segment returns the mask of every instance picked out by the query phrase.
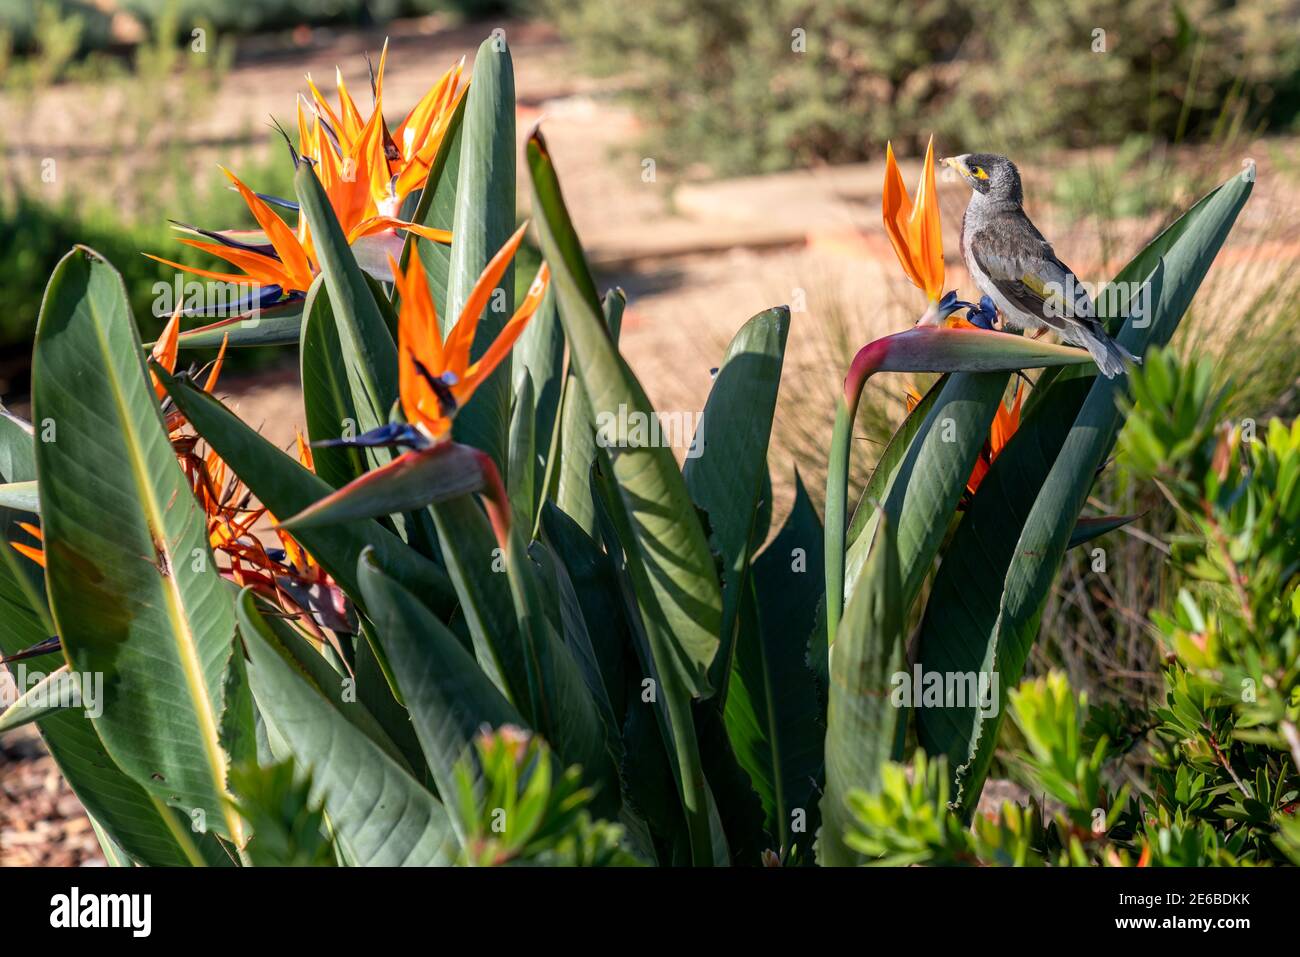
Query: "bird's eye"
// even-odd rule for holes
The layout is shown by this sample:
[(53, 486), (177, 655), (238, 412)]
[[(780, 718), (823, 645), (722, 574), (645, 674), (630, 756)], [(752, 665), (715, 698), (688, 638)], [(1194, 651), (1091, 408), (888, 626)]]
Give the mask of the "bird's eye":
[(977, 166), (971, 166), (971, 174), (976, 178), (982, 180), (987, 180), (990, 176), (983, 167)]

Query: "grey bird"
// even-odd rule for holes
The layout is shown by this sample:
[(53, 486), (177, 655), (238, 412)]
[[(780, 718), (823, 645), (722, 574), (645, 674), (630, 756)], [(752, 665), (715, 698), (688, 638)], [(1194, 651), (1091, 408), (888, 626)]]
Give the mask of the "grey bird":
[(1014, 330), (1054, 330), (1065, 343), (1086, 348), (1105, 377), (1113, 378), (1125, 371), (1124, 360), (1140, 361), (1108, 336), (1098, 319), (1091, 297), (1071, 269), (1057, 257), (1051, 245), (1024, 212), (1021, 180), (1017, 167), (1004, 156), (986, 153), (969, 153), (941, 160), (960, 174), (973, 191), (963, 219), (960, 245), (964, 262), (980, 291), (989, 296), (1002, 314), (1004, 325)]

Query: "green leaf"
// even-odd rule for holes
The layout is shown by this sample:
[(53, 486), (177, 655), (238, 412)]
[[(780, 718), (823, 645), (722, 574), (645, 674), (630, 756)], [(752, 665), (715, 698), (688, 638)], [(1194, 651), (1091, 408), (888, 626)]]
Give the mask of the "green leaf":
[(322, 801), (337, 840), (342, 843), (350, 860), (360, 866), (449, 865), (455, 860), (456, 842), (445, 810), (442, 805), (393, 758), (364, 733), (304, 677), (257, 612), (252, 593), (246, 590), (240, 598), (244, 620), (253, 626), (241, 629), (251, 661), (250, 678), (260, 711), (312, 779), (311, 801)]
[(294, 178), (302, 213), (308, 223), (330, 301), (340, 343), (347, 367), (353, 403), (357, 413), (359, 431), (367, 431), (388, 423), (389, 412), (397, 398), (397, 348), (365, 276), (352, 254), (325, 192), (311, 165), (302, 163)]
[(525, 375), (531, 382), (534, 405), (533, 433), (535, 437), (533, 481), (535, 499), (544, 499), (547, 493), (546, 477), (550, 460), (558, 455), (560, 405), (564, 384), (564, 338), (559, 319), (554, 287), (549, 285), (537, 312), (529, 322), (512, 350), (512, 380), (518, 384)]
[[(455, 324), (470, 318), (461, 314), (472, 289), (489, 261), (505, 245), (515, 230), (516, 171), (515, 94), (512, 59), (502, 33), (485, 39), (476, 53), (472, 81), (466, 95), (445, 310), (441, 315), (444, 334)], [(477, 388), (474, 399), (457, 416), (452, 429), (457, 440), (485, 451), (495, 461), (502, 475), (508, 475), (506, 458), (510, 415), (510, 365), (504, 362)], [(497, 337), (514, 310), (514, 264), (509, 265), (487, 303), (471, 349), (472, 360), (480, 357)]]
[(455, 442), (445, 442), (422, 449), (406, 452), (383, 467), (371, 471), (282, 522), (282, 526), (291, 531), (323, 527), (421, 509), (435, 503), (481, 491), (488, 487), (484, 453)]
[[(462, 96), (451, 117), (423, 188), (412, 221), (437, 229), (452, 230), (455, 213), (457, 185), (462, 146), (466, 97)], [(408, 234), (402, 253), (401, 266), (406, 269), (413, 248), (420, 257), (428, 279), (437, 314), (445, 317), (451, 253), (451, 246), (425, 241), (419, 243), (413, 234)]]
[(581, 764), (585, 781), (598, 789), (597, 802), (607, 809), (618, 802), (618, 785), (604, 727), (575, 660), (551, 628), (538, 593), (537, 569), (531, 564), (519, 527), (512, 527), (505, 548), (498, 542), (481, 508), (470, 498), (460, 498), (434, 505), (433, 512), (448, 569), (459, 596), (480, 666), (536, 731), (545, 737), (567, 765)]
[[(881, 503), (884, 515), (894, 525), (901, 571), (904, 608), (909, 608), (919, 592), (964, 491), (976, 459), (986, 440), (998, 405), (1002, 400), (1007, 378), (1002, 372), (984, 373), (957, 373), (948, 377), (897, 466)], [(846, 594), (851, 595), (869, 543), (864, 533), (850, 547), (846, 562)]]
[(806, 662), (805, 638), (812, 632), (822, 594), (822, 526), (796, 472), (796, 494), (792, 511), (778, 534), (753, 563), (748, 589), (750, 613), (742, 613), (725, 717), (729, 738), (762, 801), (768, 830), (777, 846), (788, 852), (795, 843), (807, 845), (815, 831), (815, 822), (807, 820), (807, 830), (800, 836), (792, 831), (792, 814), (799, 809), (810, 819), (815, 812), (813, 797), (823, 762), (823, 731), (818, 722), (819, 711), (814, 677)]
[[(264, 633), (289, 664), (322, 696), (353, 725), (406, 771), (411, 774), (413, 767), (396, 742), (388, 734), (373, 713), (354, 691), (349, 675), (341, 663), (333, 664), (296, 628), (285, 619), (277, 616), (274, 609), (260, 604), (258, 598), (246, 603), (241, 595), (236, 602), (236, 612), (241, 634), (254, 630)], [(261, 612), (264, 606), (272, 613), (269, 618)]]
[(889, 761), (902, 712), (891, 700), (891, 676), (902, 670), (905, 660), (904, 636), (906, 607), (900, 599), (902, 581), (892, 524), (887, 515), (878, 519), (878, 532), (858, 587), (847, 603), (837, 637), (830, 649), (830, 680), (827, 733), (825, 746), (826, 790), (821, 802), (822, 826), (816, 843), (819, 863), (836, 866), (858, 863), (858, 855), (843, 842), (852, 819), (846, 799), (856, 788), (871, 793), (879, 787), (881, 767)]
[(181, 332), (178, 337), (179, 348), (219, 348), (228, 337), (228, 348), (284, 345), (298, 342), (304, 316), (304, 303), (301, 298), (261, 307), (258, 317), (232, 316)]
[(227, 757), (219, 739), (226, 673), (234, 645), (234, 617), (229, 595), (209, 552), (206, 521), (173, 454), (144, 366), (143, 352), (119, 274), (97, 254), (78, 246), (61, 261), (49, 282), (37, 330), (33, 358), (33, 414), (37, 421), (54, 423), (56, 436), (36, 444), (50, 606), (70, 663), (78, 671), (104, 674), (106, 704), (94, 723), (113, 759), (152, 795), (188, 813), (201, 810), (209, 827), (242, 844), (241, 823), (224, 798)]
[[(708, 544), (671, 450), (663, 445), (635, 445), (624, 436), (607, 435), (611, 447), (607, 449), (617, 493), (628, 518), (628, 537), (623, 544), (660, 671), (672, 671), (689, 694), (705, 698), (713, 692), (707, 672), (718, 651), (722, 619), (721, 593)], [(542, 251), (550, 267), (573, 364), (584, 387), (594, 419), (600, 427), (633, 415), (648, 425), (654, 411), (641, 386), (616, 349), (603, 318), (593, 282), (562, 197), (556, 173), (539, 132), (533, 132), (527, 147)]]
[[(230, 859), (212, 836), (192, 833), (190, 821), (145, 791), (112, 762), (89, 719), (81, 709), (68, 709), (49, 714), (38, 724), (41, 736), (61, 773), (90, 815), (135, 861), (160, 866), (180, 866), (192, 864), (231, 864)], [(43, 578), (28, 573), (40, 568), (5, 545), (0, 545), (0, 655), (15, 654), (50, 636), (54, 630), (45, 599)], [(24, 423), (0, 409), (0, 477), (9, 481), (34, 479), (36, 471), (34, 442)], [(7, 528), (8, 512), (0, 509), (0, 528)]]
[(69, 673), (67, 664), (63, 664), (30, 685), (7, 707), (0, 711), (0, 734), (27, 724), (72, 706), (80, 700), (80, 675)]
[[(1124, 416), (1116, 403), (1126, 379), (1058, 379), (1025, 421), (1049, 427), (1054, 419), (1073, 423), (1054, 456), (1037, 449), (1038, 429), (1016, 438), (1024, 452), (1007, 457), (1017, 443), (1014, 439), (994, 463), (966, 517), (968, 543), (953, 541), (936, 584), (936, 593), (945, 572), (954, 579), (973, 566), (982, 580), (1002, 581), (999, 601), (964, 602), (960, 609), (931, 604), (953, 619), (951, 628), (934, 627), (929, 643), (922, 634), (922, 654), (926, 669), (970, 671), (996, 669), (1003, 698), (997, 713), (986, 718), (968, 709), (940, 709), (950, 714), (922, 714), (922, 742), (930, 752), (952, 754), (959, 799), (968, 810), (978, 798), (997, 738), (1008, 690), (1017, 684), (1038, 629), (1042, 611), (1096, 473), (1109, 454)], [(1143, 356), (1150, 347), (1168, 342), (1252, 190), (1254, 180), (1238, 175), (1222, 185), (1175, 224), (1173, 240), (1157, 239), (1162, 250), (1146, 277), (1151, 307), (1129, 317), (1118, 339), (1134, 355)], [(1023, 497), (1008, 498), (1005, 491), (1022, 481), (1029, 483)], [(1017, 464), (1037, 461), (1037, 469), (1017, 473)], [(998, 519), (972, 522), (976, 510)], [(1067, 411), (1086, 392), (1076, 417)], [(997, 509), (994, 502), (1012, 502), (1011, 508)]]
[(626, 662), (631, 641), (617, 574), (611, 563), (610, 558), (573, 518), (550, 502), (543, 504), (541, 519), (542, 538), (557, 561), (562, 563), (581, 609), (584, 622), (590, 623), (588, 634), (615, 718), (621, 723), (625, 714)]
[(1140, 516), (1136, 514), (1123, 515), (1087, 517), (1080, 517), (1077, 522), (1068, 542), (1067, 549), (1086, 544), (1110, 532), (1129, 524)]
[(694, 503), (707, 514), (713, 547), (721, 554), (723, 586), (722, 645), (710, 669), (710, 681), (724, 699), (730, 669), (741, 597), (746, 587), (754, 528), (767, 473), (767, 450), (780, 382), (790, 318), (787, 307), (763, 311), (749, 320), (732, 339), (710, 392), (684, 466), (685, 483)]
[[(329, 485), (250, 428), (214, 397), (187, 382), (154, 369), (175, 403), (191, 424), (273, 515), (294, 515), (333, 492)], [(385, 566), (406, 586), (426, 600), (435, 613), (447, 616), (454, 607), (456, 598), (445, 573), (435, 564), (401, 542), (399, 538), (372, 520), (344, 525), (302, 529), (295, 537), (355, 602), (361, 599), (355, 576), (357, 558), (367, 545), (375, 548)]]
[(39, 496), (36, 481), (29, 481), (4, 484), (0, 484), (0, 508), (35, 513), (39, 513)]
[[(507, 724), (524, 727), (524, 721), (481, 670), (459, 640), (410, 593), (382, 573), (371, 550), (362, 554), (357, 571), (380, 643), (390, 663), (439, 793), (445, 795), (455, 794), (454, 766), (469, 752), (472, 741), (484, 725), (494, 728)], [(456, 802), (446, 804), (452, 825), (463, 844), (470, 822), (460, 821)]]
[[(304, 310), (300, 356), (300, 371), (307, 436), (314, 442), (340, 438), (348, 424), (356, 431), (358, 416), (353, 403), (343, 351), (328, 295), (322, 293), (324, 278), (319, 275), (308, 290)], [(339, 488), (366, 472), (367, 460), (363, 449), (352, 447), (320, 447), (313, 451), (314, 470), (329, 485)]]
[[(559, 509), (570, 516), (587, 535), (594, 536), (596, 532), (595, 509), (591, 492), (591, 469), (597, 453), (594, 417), (584, 388), (571, 364), (562, 393), (559, 430), (560, 435), (558, 455), (554, 449), (547, 469), (555, 473), (554, 500)], [(626, 302), (621, 290), (611, 290), (605, 297), (602, 309), (604, 318), (616, 346), (618, 341), (617, 331)], [(552, 282), (550, 292), (556, 288)], [(549, 480), (546, 488), (552, 488)]]
[(515, 395), (514, 408), (510, 423), (507, 486), (514, 522), (529, 531), (535, 527), (536, 487), (537, 471), (535, 463), (535, 418), (534, 395), (531, 378), (526, 375), (521, 378)]

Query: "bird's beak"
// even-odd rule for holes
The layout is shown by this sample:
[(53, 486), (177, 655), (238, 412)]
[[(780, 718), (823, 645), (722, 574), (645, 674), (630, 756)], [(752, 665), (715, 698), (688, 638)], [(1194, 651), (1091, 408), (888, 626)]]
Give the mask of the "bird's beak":
[(941, 165), (947, 166), (953, 169), (961, 175), (965, 176), (968, 175), (968, 170), (960, 157), (948, 157), (940, 160)]

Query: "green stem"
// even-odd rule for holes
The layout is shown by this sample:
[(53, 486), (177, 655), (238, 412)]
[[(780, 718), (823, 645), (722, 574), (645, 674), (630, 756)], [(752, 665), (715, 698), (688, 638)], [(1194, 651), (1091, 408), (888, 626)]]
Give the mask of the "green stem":
[(852, 433), (857, 403), (855, 395), (851, 408), (846, 397), (838, 401), (834, 428), (829, 456), (825, 512), (825, 556), (827, 644), (833, 643), (842, 613), (845, 588), (845, 540), (847, 528), (847, 492)]

